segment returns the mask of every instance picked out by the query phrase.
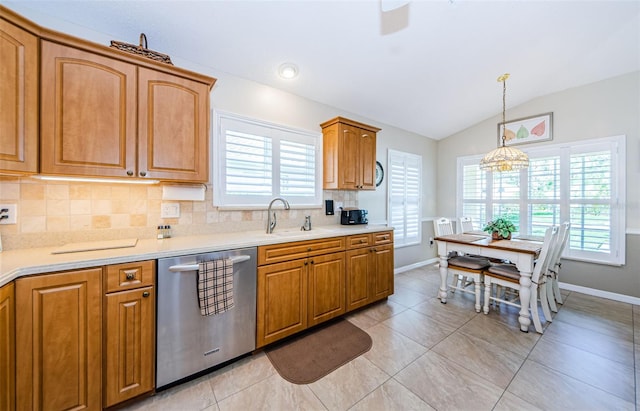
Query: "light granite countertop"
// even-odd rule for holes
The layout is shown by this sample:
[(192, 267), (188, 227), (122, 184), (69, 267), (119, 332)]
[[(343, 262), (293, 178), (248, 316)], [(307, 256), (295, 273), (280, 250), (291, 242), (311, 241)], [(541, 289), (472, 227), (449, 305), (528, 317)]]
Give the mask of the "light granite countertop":
[(393, 230), (393, 228), (383, 225), (370, 225), (344, 226), (340, 225), (315, 227), (310, 231), (302, 231), (295, 229), (276, 230), (271, 234), (267, 234), (263, 231), (232, 232), (193, 236), (174, 237), (160, 240), (154, 239), (139, 239), (134, 247), (118, 248), (102, 250), (52, 254), (61, 247), (50, 247), (13, 250), (0, 252), (0, 286), (22, 276), (114, 264), (194, 254), (281, 243)]

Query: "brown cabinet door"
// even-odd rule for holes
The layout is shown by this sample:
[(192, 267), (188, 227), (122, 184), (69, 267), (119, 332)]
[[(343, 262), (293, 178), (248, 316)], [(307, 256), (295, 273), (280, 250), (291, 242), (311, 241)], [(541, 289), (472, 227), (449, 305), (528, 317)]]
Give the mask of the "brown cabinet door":
[(35, 36), (0, 18), (0, 168), (0, 172), (32, 174), (37, 172), (38, 150), (38, 41)]
[(346, 310), (350, 311), (366, 305), (371, 301), (370, 296), (370, 280), (372, 268), (371, 252), (371, 248), (363, 248), (359, 249), (346, 251)]
[(358, 188), (365, 190), (375, 190), (376, 186), (375, 170), (376, 162), (376, 133), (363, 129), (359, 130), (358, 165)]
[(65, 409), (84, 410), (101, 410), (102, 338), (102, 316), (101, 267), (69, 272), (23, 278), (16, 280), (16, 305), (21, 309), (16, 311), (16, 316), (17, 410), (60, 410)]
[(137, 289), (107, 294), (105, 300), (105, 383), (104, 406), (108, 407), (150, 391), (154, 388), (155, 330), (155, 296), (153, 287), (145, 287)]
[(381, 246), (372, 247), (372, 256), (374, 263), (374, 267), (372, 279), (372, 299), (373, 301), (381, 299), (393, 294), (394, 290), (393, 263), (393, 245), (385, 245)]
[(202, 182), (208, 182), (209, 100), (209, 85), (144, 68), (138, 68), (139, 96), (138, 112), (139, 120), (139, 176), (167, 180)]
[(14, 292), (14, 284), (10, 283), (0, 288), (0, 410), (15, 410), (15, 323)]
[(42, 41), (41, 62), (42, 71), (41, 106), (41, 173), (46, 174), (121, 177), (135, 176), (136, 165), (136, 66), (64, 45)]
[(345, 313), (345, 252), (336, 253), (308, 258), (304, 261), (308, 268), (308, 327), (323, 322)]
[(339, 157), (339, 189), (355, 189), (359, 188), (359, 156), (360, 130), (355, 127), (343, 124), (340, 128)]
[(307, 328), (307, 269), (302, 259), (290, 262), (273, 264), (264, 266), (258, 268), (257, 301), (257, 337), (256, 346), (260, 347)]

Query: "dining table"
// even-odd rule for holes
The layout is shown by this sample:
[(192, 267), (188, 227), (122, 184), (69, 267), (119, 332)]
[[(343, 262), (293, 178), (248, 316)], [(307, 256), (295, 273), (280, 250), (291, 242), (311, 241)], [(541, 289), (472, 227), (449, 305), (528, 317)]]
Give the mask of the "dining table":
[(477, 256), (481, 256), (508, 261), (515, 264), (520, 273), (520, 286), (519, 295), (520, 301), (519, 322), (521, 331), (528, 332), (532, 320), (529, 312), (531, 296), (531, 288), (532, 284), (531, 277), (534, 266), (534, 262), (542, 248), (543, 242), (516, 238), (496, 240), (489, 236), (478, 234), (465, 233), (438, 236), (433, 239), (437, 242), (438, 253), (440, 260), (439, 268), (441, 280), (438, 297), (443, 305), (447, 300), (447, 293), (448, 257), (452, 251)]

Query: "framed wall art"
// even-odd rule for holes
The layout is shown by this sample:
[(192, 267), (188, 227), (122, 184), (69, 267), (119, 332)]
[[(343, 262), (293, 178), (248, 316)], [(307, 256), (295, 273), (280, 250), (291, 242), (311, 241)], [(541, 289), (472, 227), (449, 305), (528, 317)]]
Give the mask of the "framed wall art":
[[(553, 118), (553, 112), (507, 121), (506, 123), (505, 146), (529, 143), (533, 143), (552, 140)], [(498, 123), (498, 145), (502, 145), (502, 127), (503, 123)]]

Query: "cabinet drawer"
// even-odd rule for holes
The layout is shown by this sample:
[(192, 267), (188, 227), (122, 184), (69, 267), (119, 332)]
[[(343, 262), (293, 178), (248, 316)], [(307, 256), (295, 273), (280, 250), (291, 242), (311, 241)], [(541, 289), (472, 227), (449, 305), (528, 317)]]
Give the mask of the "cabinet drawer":
[(111, 265), (106, 267), (107, 271), (105, 279), (105, 291), (106, 293), (131, 289), (145, 286), (154, 285), (155, 269), (155, 260), (145, 261), (121, 264)]
[(351, 249), (358, 248), (367, 247), (372, 245), (373, 238), (371, 234), (359, 234), (357, 235), (353, 235), (346, 237), (346, 243), (347, 249)]
[(378, 232), (373, 234), (373, 243), (376, 245), (390, 244), (393, 243), (393, 231), (386, 231), (382, 232)]
[(345, 237), (335, 237), (324, 239), (276, 244), (258, 247), (258, 266), (280, 262), (284, 262), (307, 257), (341, 251), (345, 251)]

